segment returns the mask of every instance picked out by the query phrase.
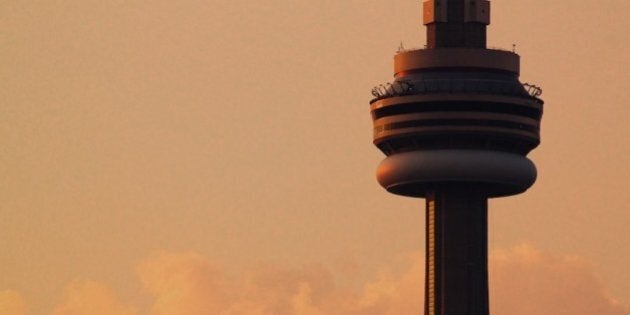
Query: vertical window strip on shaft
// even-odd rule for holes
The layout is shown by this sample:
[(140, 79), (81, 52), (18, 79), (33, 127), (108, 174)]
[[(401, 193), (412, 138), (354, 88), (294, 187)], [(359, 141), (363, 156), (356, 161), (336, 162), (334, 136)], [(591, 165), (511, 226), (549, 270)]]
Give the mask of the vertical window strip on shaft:
[(435, 289), (435, 246), (435, 200), (429, 200), (427, 209), (428, 213), (428, 222), (427, 227), (428, 237), (427, 241), (428, 251), (428, 273), (427, 277), (428, 285), (428, 292), (427, 296), (428, 300), (428, 311), (429, 315), (436, 315), (436, 307), (435, 303), (436, 298)]

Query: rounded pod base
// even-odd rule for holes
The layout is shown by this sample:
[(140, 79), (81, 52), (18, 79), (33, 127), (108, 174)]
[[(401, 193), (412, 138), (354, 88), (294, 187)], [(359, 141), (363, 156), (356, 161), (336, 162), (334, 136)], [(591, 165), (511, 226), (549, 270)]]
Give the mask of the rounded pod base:
[(428, 192), (444, 186), (462, 186), (484, 194), (489, 197), (501, 197), (522, 193), (532, 186), (536, 179), (537, 172), (534, 164), (527, 158), (521, 155), (498, 151), (480, 150), (454, 150), (446, 149), (441, 150), (413, 151), (393, 154), (381, 162), (377, 170), (377, 181), (389, 192), (400, 195), (424, 198)]

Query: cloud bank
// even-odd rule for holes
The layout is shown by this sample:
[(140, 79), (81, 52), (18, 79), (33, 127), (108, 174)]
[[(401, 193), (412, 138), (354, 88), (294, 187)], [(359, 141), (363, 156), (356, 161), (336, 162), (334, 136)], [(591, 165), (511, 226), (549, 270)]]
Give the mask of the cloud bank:
[(492, 311), (498, 314), (511, 314), (515, 315), (538, 314), (572, 315), (603, 314), (617, 315), (630, 314), (629, 310), (623, 307), (609, 296), (602, 282), (597, 276), (594, 267), (579, 257), (554, 255), (536, 249), (529, 245), (523, 245), (507, 250), (498, 250), (492, 253), (490, 258), (491, 276), (490, 284), (491, 290)]
[(0, 314), (5, 315), (24, 315), (29, 314), (26, 302), (23, 296), (19, 293), (15, 291), (11, 290), (0, 291)]
[[(394, 273), (385, 269), (357, 290), (336, 283), (334, 273), (319, 265), (310, 265), (297, 268), (283, 268), (276, 266), (260, 266), (244, 272), (238, 276), (231, 276), (207, 258), (195, 253), (164, 253), (156, 253), (138, 265), (136, 269), (143, 287), (152, 298), (151, 306), (143, 310), (134, 305), (125, 305), (113, 291), (104, 284), (92, 280), (74, 281), (67, 286), (63, 298), (50, 314), (55, 315), (93, 314), (98, 315), (162, 315), (173, 314), (196, 315), (207, 314), (230, 315), (402, 315), (423, 313), (423, 257), (419, 254), (409, 254), (405, 260), (408, 267), (402, 272)], [(597, 277), (594, 268), (578, 257), (555, 255), (538, 250), (527, 244), (493, 252), (490, 257), (491, 277), (491, 313), (519, 315), (531, 314), (576, 315), (629, 315), (629, 311), (609, 296), (603, 284)], [(22, 296), (16, 291), (1, 291), (0, 296), (0, 315), (31, 315)]]

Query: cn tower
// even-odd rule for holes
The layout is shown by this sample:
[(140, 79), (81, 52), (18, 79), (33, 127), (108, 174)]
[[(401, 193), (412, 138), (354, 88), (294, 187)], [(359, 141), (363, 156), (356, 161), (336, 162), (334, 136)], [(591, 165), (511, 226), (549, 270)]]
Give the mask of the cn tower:
[(426, 236), (425, 315), (489, 315), (487, 247), (487, 198), (517, 195), (532, 186), (537, 176), (535, 165), (525, 156), (540, 143), (540, 124), (543, 108), (540, 88), (519, 81), (520, 57), (513, 51), (487, 48), (486, 29), (490, 22), (490, 2), (485, 0), (429, 0), (422, 3), (427, 42), (424, 49), (406, 50), (401, 48), (394, 58), (394, 81), (374, 87), (370, 108), (373, 121), (373, 142), (386, 156), (377, 169), (377, 181), (389, 192), (405, 196), (426, 198)]

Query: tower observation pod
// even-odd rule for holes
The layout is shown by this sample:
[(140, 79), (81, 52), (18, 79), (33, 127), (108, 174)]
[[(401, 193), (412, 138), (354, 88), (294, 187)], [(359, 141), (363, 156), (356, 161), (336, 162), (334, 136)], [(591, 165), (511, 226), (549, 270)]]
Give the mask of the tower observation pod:
[(485, 0), (429, 0), (423, 2), (423, 17), (427, 35), (427, 43), (424, 49), (399, 51), (394, 58), (394, 81), (374, 87), (370, 108), (373, 121), (373, 143), (387, 156), (377, 168), (377, 180), (387, 191), (399, 195), (426, 198), (426, 242), (425, 315), (489, 315), (487, 255), (487, 199), (522, 193), (532, 186), (536, 178), (536, 168), (526, 155), (540, 144), (540, 124), (543, 108), (539, 86), (519, 82), (520, 58), (515, 52), (486, 48), (486, 28), (490, 23), (490, 2)]

